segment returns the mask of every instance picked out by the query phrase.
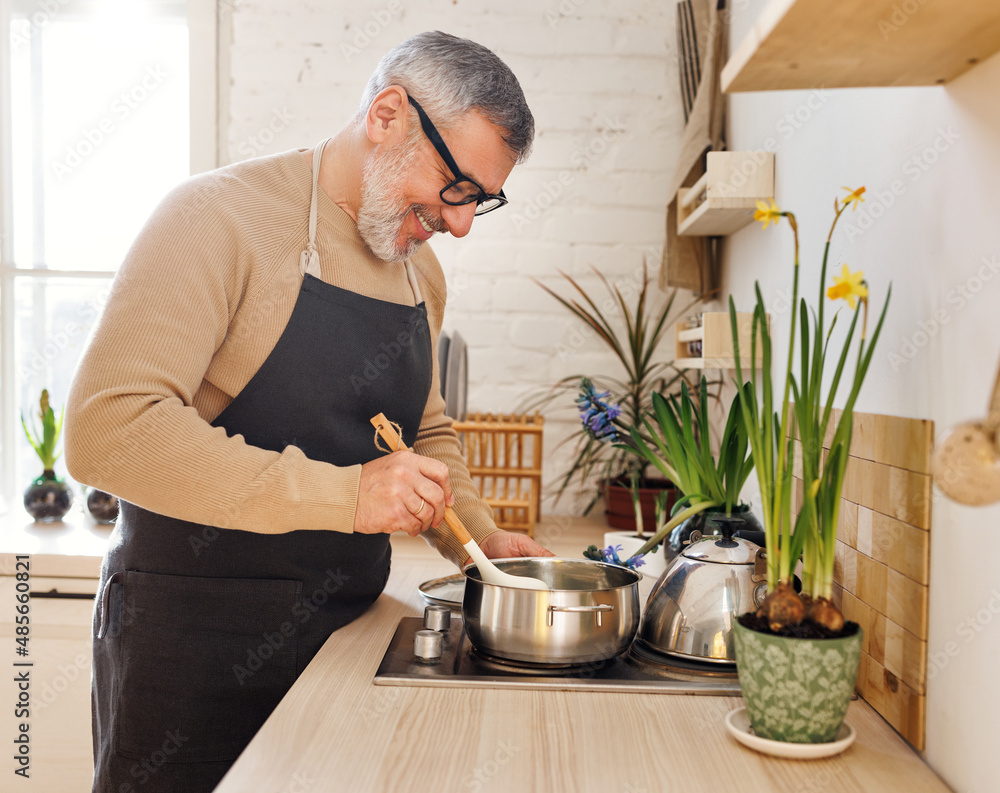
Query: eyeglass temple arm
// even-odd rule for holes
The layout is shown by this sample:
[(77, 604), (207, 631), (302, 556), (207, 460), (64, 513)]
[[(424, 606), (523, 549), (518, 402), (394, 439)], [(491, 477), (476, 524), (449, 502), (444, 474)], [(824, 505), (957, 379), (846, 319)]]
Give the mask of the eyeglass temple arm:
[(430, 120), (418, 102), (412, 97), (407, 95), (410, 102), (417, 111), (423, 131), (438, 152), (453, 175), (456, 179), (465, 178), (436, 128)]

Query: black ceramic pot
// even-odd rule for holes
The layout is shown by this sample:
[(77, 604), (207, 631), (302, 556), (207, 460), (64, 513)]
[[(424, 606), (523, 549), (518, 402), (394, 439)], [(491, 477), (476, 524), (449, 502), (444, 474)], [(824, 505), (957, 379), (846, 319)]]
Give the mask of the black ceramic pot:
[(118, 500), (116, 496), (96, 489), (88, 489), (86, 502), (87, 510), (96, 522), (106, 524), (114, 523), (118, 515)]
[(763, 547), (765, 543), (763, 527), (747, 505), (739, 504), (728, 517), (722, 512), (708, 510), (691, 517), (674, 528), (669, 537), (665, 551), (668, 564), (691, 543), (705, 536), (722, 534), (720, 523), (722, 519), (730, 523), (734, 535), (750, 541)]
[(25, 492), (23, 501), (25, 509), (37, 522), (51, 522), (60, 521), (73, 505), (73, 493), (71, 487), (63, 480), (51, 471), (45, 471), (43, 475), (34, 480)]

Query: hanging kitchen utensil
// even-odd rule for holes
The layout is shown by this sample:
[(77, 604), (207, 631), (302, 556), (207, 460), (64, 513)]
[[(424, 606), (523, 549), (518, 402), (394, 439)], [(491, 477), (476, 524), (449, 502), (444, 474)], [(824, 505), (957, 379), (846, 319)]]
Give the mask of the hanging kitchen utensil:
[[(496, 585), (523, 589), (548, 590), (549, 586), (541, 580), (525, 576), (510, 575), (501, 571), (487, 558), (451, 507), (446, 507), (444, 521), (461, 543), (475, 564), (484, 582)], [(381, 438), (393, 450), (402, 450), (407, 449), (395, 428), (382, 412), (370, 420)]]
[(948, 431), (935, 446), (932, 456), (932, 473), (936, 484), (948, 497), (960, 503), (973, 506), (980, 506), (1000, 501), (1000, 370), (994, 385), (989, 415), (981, 421), (971, 421), (960, 424)]

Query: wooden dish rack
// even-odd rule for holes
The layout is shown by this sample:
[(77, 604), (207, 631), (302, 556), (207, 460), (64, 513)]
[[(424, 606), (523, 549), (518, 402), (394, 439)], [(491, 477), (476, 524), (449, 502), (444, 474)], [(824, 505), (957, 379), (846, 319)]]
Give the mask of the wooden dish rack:
[(542, 465), (542, 437), (544, 418), (537, 413), (530, 415), (472, 413), (463, 421), (454, 421), (453, 428), (459, 433), (470, 474), (485, 501), (492, 507), (496, 524), (500, 529), (526, 532), (530, 536), (534, 536), (534, 525), (539, 519)]

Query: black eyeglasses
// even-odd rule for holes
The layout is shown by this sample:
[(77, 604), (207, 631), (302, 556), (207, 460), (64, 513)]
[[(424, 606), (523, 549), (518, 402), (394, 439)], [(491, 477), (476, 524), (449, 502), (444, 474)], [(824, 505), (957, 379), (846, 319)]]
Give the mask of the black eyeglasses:
[(448, 205), (459, 206), (475, 202), (477, 206), (475, 215), (482, 215), (506, 205), (507, 200), (502, 190), (497, 194), (491, 194), (486, 191), (476, 182), (462, 173), (436, 128), (417, 101), (409, 96), (409, 101), (417, 111), (423, 131), (449, 169), (456, 178), (440, 191), (441, 200)]

